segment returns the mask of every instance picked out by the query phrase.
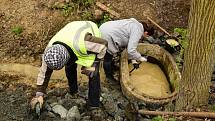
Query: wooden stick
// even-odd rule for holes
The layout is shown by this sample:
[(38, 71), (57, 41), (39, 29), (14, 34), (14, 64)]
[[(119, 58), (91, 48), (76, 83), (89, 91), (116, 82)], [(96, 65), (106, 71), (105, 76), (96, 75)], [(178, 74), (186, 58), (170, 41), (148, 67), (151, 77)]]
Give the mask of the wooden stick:
[(156, 111), (152, 111), (140, 110), (138, 111), (140, 114), (147, 115), (166, 115), (179, 116), (192, 117), (207, 118), (215, 118), (215, 113), (211, 112), (168, 112)]
[(95, 2), (97, 3), (95, 4), (103, 10), (106, 11), (115, 16), (118, 18), (120, 18), (120, 14), (116, 12), (113, 10), (112, 10), (103, 4), (99, 2)]
[(154, 21), (149, 17), (145, 15), (147, 19), (151, 22), (161, 30), (169, 36), (171, 36), (169, 32), (168, 32)]

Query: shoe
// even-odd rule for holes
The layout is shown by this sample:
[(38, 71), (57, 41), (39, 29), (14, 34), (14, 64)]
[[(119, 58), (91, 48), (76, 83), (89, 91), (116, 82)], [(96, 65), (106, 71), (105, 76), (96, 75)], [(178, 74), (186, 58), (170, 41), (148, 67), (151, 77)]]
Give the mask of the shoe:
[(112, 76), (106, 76), (106, 80), (109, 84), (114, 85), (119, 85), (121, 83)]
[(90, 113), (92, 121), (102, 121), (104, 119), (104, 115), (105, 115), (103, 111), (98, 107), (90, 107)]

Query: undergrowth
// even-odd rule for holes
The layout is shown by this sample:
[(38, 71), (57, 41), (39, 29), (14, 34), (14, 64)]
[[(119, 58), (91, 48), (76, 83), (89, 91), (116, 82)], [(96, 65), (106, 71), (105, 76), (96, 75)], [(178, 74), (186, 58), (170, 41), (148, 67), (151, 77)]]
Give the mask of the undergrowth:
[(177, 35), (178, 41), (179, 42), (181, 46), (181, 50), (179, 52), (178, 56), (176, 58), (176, 62), (179, 67), (183, 62), (183, 60), (184, 52), (188, 45), (187, 30), (188, 29), (180, 28), (175, 28), (174, 30), (174, 34), (175, 33), (179, 35), (178, 37)]

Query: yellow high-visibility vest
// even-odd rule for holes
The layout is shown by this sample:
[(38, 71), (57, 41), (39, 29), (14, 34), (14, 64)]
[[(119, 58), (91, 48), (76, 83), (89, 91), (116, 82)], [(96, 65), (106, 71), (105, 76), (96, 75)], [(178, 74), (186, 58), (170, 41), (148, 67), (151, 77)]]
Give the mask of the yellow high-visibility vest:
[(77, 64), (88, 67), (91, 67), (95, 59), (95, 54), (87, 54), (87, 50), (85, 46), (84, 38), (86, 33), (88, 33), (88, 32), (92, 34), (92, 36), (99, 37), (101, 37), (101, 34), (96, 24), (90, 21), (75, 21), (68, 24), (63, 28), (52, 38), (48, 44), (48, 47), (52, 46), (54, 42), (58, 41), (64, 43), (70, 47), (73, 51), (77, 57), (78, 59), (76, 62)]

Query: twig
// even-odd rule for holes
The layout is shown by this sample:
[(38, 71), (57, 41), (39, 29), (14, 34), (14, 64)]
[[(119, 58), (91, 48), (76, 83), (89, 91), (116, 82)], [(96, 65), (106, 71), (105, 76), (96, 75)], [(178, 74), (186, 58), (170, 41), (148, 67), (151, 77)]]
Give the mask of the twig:
[(118, 18), (120, 18), (120, 14), (116, 12), (113, 10), (112, 10), (103, 4), (99, 2), (95, 2), (97, 3), (95, 4), (103, 10), (106, 11), (115, 16)]
[(211, 112), (168, 112), (156, 111), (152, 111), (140, 110), (138, 111), (140, 114), (147, 115), (166, 115), (179, 116), (192, 117), (207, 118), (215, 118), (215, 113)]

